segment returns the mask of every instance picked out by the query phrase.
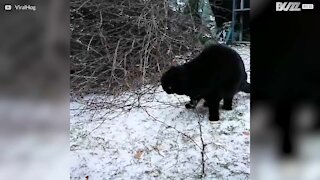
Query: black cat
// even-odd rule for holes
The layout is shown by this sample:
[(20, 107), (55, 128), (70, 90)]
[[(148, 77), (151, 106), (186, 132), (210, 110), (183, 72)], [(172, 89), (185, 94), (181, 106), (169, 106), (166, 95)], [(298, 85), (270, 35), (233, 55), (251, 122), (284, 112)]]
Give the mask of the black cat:
[(195, 106), (198, 100), (204, 98), (206, 102), (205, 105), (209, 107), (209, 121), (215, 121), (219, 120), (219, 104), (222, 98), (224, 100), (223, 109), (230, 110), (232, 109), (232, 101), (235, 94), (240, 91), (250, 93), (250, 84), (246, 82), (247, 76), (243, 62), (239, 54), (232, 49), (226, 46), (218, 44), (219, 45), (212, 45), (203, 50), (203, 51), (199, 56), (183, 65), (171, 67), (167, 72), (162, 75), (161, 82), (162, 86), (165, 92), (169, 94), (175, 93), (179, 95), (185, 95), (189, 96), (191, 100), (190, 103), (186, 104), (186, 108), (191, 108)]

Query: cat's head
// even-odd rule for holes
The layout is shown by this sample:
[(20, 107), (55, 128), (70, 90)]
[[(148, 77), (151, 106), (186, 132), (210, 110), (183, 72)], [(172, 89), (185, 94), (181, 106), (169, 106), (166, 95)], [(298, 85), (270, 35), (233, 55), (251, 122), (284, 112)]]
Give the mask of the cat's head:
[(186, 90), (186, 75), (185, 70), (183, 66), (172, 66), (168, 71), (164, 73), (161, 79), (161, 83), (162, 87), (166, 93), (171, 94), (175, 93), (179, 95), (181, 95), (185, 94)]

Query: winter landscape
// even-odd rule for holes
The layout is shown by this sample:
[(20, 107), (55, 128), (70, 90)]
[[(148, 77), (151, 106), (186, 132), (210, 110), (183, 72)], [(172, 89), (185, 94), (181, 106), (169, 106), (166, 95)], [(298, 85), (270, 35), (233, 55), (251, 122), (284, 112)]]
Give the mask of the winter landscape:
[[(188, 110), (183, 106), (190, 99), (186, 96), (170, 95), (166, 94), (159, 85), (148, 85), (133, 92), (126, 92), (116, 97), (101, 95), (88, 95), (82, 98), (72, 98), (70, 106), (70, 121), (71, 179), (191, 179), (249, 179), (250, 173), (250, 94), (239, 92), (235, 97), (232, 111), (220, 110), (220, 121), (211, 123), (208, 119), (208, 109), (203, 107), (200, 102), (195, 110)], [(248, 75), (248, 82), (250, 82), (250, 47), (246, 45), (231, 46), (242, 56)]]

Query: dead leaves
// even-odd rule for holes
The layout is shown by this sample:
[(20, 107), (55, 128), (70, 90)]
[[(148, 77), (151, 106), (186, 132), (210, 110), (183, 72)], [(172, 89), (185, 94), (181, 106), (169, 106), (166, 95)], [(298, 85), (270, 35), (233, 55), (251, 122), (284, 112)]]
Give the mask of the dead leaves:
[(142, 157), (144, 152), (143, 150), (137, 150), (134, 156), (135, 159), (139, 159), (139, 161)]
[(246, 131), (242, 133), (245, 134), (243, 135), (250, 136), (250, 132)]

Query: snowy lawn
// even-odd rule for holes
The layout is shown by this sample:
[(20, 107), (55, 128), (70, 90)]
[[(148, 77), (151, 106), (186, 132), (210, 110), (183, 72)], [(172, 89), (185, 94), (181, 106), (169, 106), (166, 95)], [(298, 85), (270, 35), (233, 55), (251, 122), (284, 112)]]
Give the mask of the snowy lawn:
[[(70, 105), (70, 121), (71, 179), (153, 179), (249, 179), (250, 173), (250, 95), (240, 92), (235, 96), (232, 112), (220, 109), (220, 121), (211, 123), (208, 119), (208, 109), (200, 105), (194, 110), (188, 110), (183, 106), (190, 99), (186, 96), (168, 95), (159, 87), (147, 86), (135, 92), (129, 92), (117, 97), (94, 95), (88, 96), (80, 100), (73, 100)], [(249, 76), (250, 78), (250, 52), (248, 46), (233, 46), (240, 54), (244, 61)]]

